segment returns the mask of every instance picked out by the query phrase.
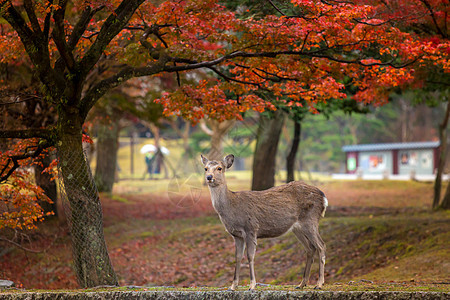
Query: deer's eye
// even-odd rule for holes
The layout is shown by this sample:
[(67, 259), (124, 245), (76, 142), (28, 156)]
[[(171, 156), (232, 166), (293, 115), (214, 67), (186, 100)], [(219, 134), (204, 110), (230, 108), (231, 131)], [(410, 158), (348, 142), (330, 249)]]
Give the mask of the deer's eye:
[(209, 168), (205, 168), (205, 171), (209, 170), (207, 169)]
[(220, 167), (218, 168), (216, 169), (220, 171), (223, 169)]

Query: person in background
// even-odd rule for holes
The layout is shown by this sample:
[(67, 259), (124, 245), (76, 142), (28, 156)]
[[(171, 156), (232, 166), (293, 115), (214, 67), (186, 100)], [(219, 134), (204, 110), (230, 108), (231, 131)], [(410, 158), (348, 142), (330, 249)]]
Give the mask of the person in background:
[(153, 163), (155, 159), (155, 156), (153, 152), (147, 152), (145, 155), (145, 162), (147, 167), (147, 171), (144, 175), (143, 179), (145, 179), (147, 172), (149, 175), (149, 179), (152, 179), (153, 177)]

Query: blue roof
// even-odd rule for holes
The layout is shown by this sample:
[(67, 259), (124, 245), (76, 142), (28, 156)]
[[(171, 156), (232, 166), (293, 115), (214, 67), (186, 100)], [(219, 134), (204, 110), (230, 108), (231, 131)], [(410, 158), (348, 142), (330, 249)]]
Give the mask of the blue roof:
[(425, 149), (436, 148), (440, 146), (440, 141), (433, 141), (431, 142), (421, 142), (399, 143), (394, 143), (372, 144), (348, 145), (343, 146), (342, 149), (343, 152), (364, 151), (376, 151), (395, 150), (418, 149)]

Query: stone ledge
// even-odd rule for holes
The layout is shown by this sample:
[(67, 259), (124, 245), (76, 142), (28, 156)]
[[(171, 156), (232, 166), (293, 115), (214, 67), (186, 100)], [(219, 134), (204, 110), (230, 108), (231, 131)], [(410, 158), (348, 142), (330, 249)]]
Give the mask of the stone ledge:
[(317, 299), (321, 300), (362, 299), (392, 299), (396, 300), (411, 299), (423, 300), (440, 299), (450, 299), (450, 292), (416, 292), (374, 291), (354, 291), (350, 292), (338, 291), (256, 291), (252, 292), (248, 291), (241, 291), (237, 292), (229, 291), (124, 291), (94, 292), (28, 292), (12, 291), (10, 292), (0, 291), (0, 299), (11, 300), (42, 300), (65, 299), (120, 300), (138, 299), (141, 300), (149, 299), (153, 300), (178, 299), (200, 300), (207, 299), (230, 299), (234, 300), (243, 299), (249, 299), (253, 300), (260, 299)]

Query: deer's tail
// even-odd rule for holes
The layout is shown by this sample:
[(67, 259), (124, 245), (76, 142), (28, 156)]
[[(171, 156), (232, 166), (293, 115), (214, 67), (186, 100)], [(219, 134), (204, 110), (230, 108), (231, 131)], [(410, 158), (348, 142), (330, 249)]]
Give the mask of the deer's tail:
[(323, 207), (324, 207), (321, 215), (323, 216), (321, 217), (325, 217), (325, 215), (326, 209), (328, 205), (328, 201), (326, 197), (324, 195), (323, 200)]

